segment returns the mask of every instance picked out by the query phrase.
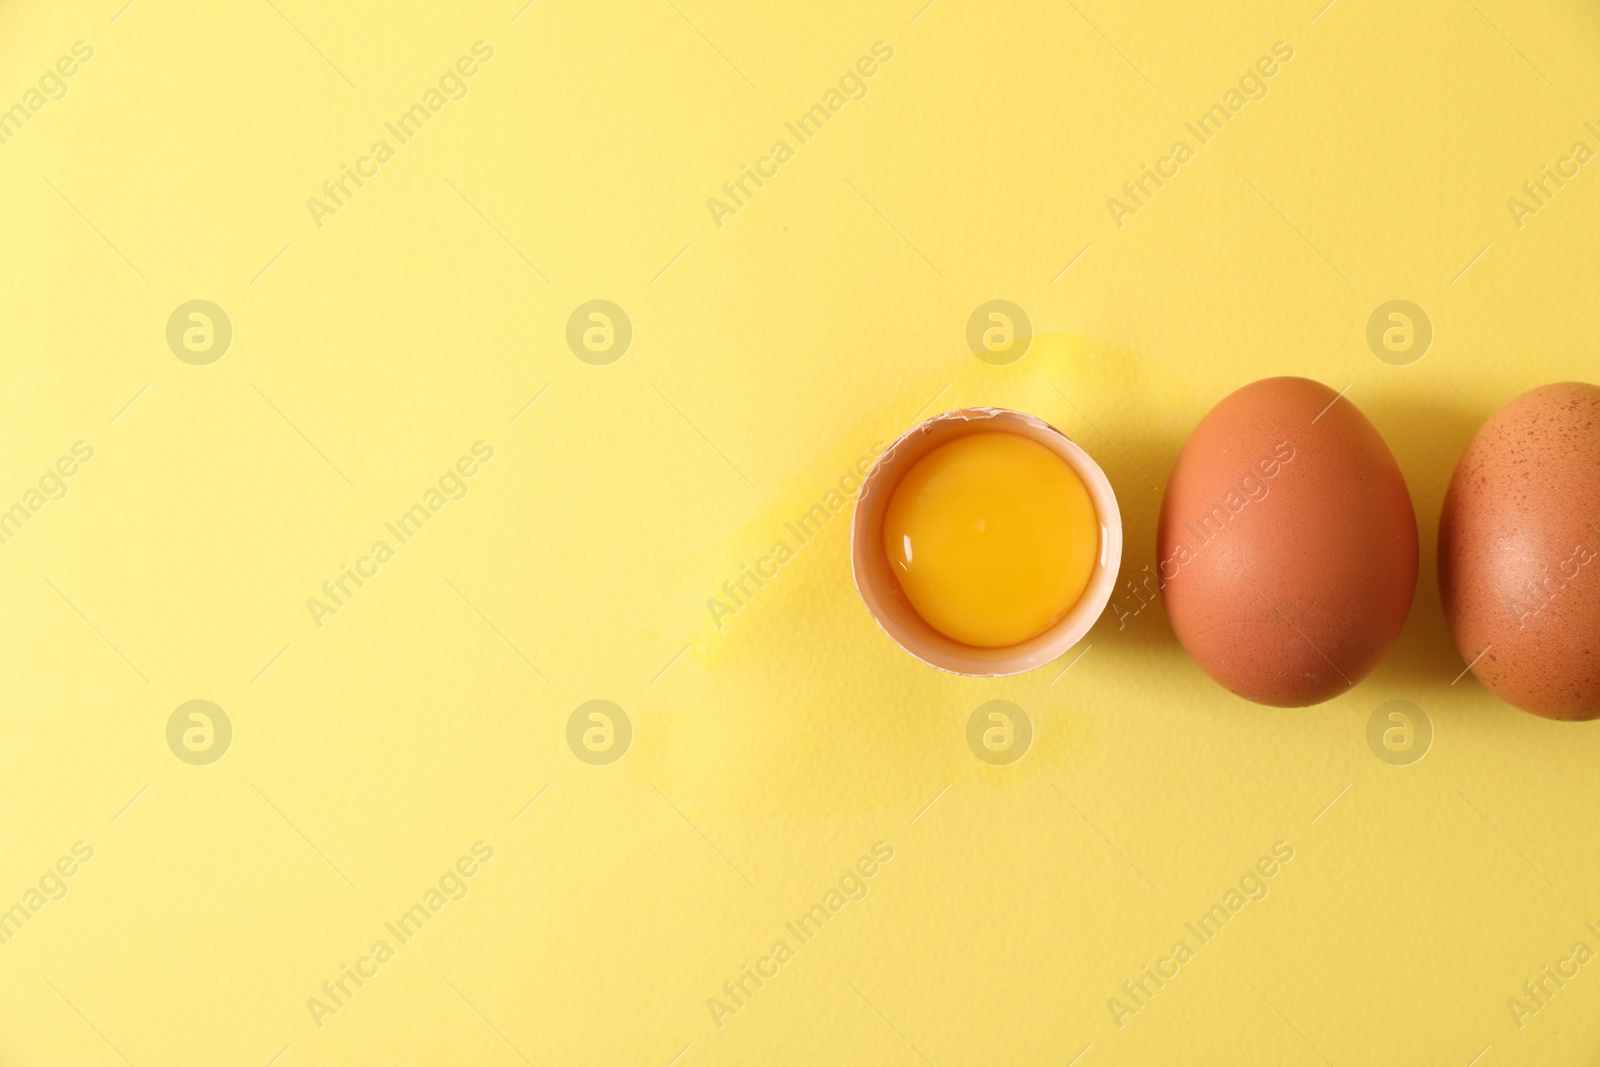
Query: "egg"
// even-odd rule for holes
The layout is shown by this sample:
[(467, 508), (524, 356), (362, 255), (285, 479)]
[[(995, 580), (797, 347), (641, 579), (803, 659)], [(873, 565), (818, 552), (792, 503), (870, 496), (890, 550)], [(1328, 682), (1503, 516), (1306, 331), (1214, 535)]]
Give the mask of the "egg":
[(891, 495), (883, 526), (883, 546), (902, 589), (920, 615), (939, 632), (971, 646), (991, 648), (1015, 645), (1051, 628), (1080, 600), (1098, 556), (1098, 520), (1084, 482), (1058, 454), (1025, 436), (1003, 432), (979, 432), (958, 437), (925, 455), (905, 473)]
[(1395, 642), (1409, 613), (1417, 582), (1418, 540), (1413, 504), (1398, 465), (1378, 432), (1348, 398), (1317, 382), (1293, 376), (1253, 382), (1224, 398), (1200, 421), (1180, 452), (1165, 492), (1157, 528), (1157, 571), (1174, 635), (1202, 669), (1226, 689), (1256, 703), (1287, 707), (1314, 705), (1346, 691), (1370, 672)]
[(1441, 513), (1438, 560), (1442, 606), (1457, 650), (1477, 678), (1496, 695), (1520, 709), (1551, 719), (1586, 720), (1600, 717), (1600, 471), (1600, 387), (1581, 383), (1559, 383), (1538, 387), (1511, 400), (1479, 429), (1456, 468)]
[(873, 618), (892, 640), (921, 661), (952, 673), (988, 677), (1018, 674), (1059, 658), (1089, 631), (1109, 601), (1121, 560), (1122, 528), (1117, 499), (1105, 474), (1089, 455), (1052, 425), (1021, 411), (984, 407), (944, 412), (908, 430), (882, 453), (864, 478), (851, 523), (851, 564), (856, 587)]

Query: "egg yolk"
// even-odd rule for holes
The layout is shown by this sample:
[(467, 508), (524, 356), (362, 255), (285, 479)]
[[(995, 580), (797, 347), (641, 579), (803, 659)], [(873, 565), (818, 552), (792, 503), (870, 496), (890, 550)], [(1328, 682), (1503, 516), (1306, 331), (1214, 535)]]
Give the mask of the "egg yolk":
[(1040, 634), (1060, 620), (1080, 598), (1088, 582), (1099, 550), (1098, 520), (1087, 489), (1073, 468), (1057, 454), (1029, 438), (1005, 432), (978, 432), (947, 442), (920, 459), (905, 475), (891, 498), (883, 523), (884, 548), (904, 592), (923, 619), (942, 634), (967, 645), (990, 648), (1011, 646)]

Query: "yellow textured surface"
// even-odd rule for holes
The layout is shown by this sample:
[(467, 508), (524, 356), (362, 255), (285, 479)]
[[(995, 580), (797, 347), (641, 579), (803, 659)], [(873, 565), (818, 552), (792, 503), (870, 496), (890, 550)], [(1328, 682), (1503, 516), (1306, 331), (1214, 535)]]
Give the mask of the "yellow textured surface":
[[(1585, 0), (1284, 3), (726, 4), (680, 0), (337, 4), (290, 0), (0, 3), (0, 129), (1, 508), (23, 508), (0, 548), (4, 746), (0, 886), (0, 1064), (716, 1064), (1589, 1063), (1600, 1050), (1600, 965), (1568, 961), (1577, 941), (1600, 949), (1594, 728), (1538, 721), (1458, 677), (1433, 578), (1438, 508), (1453, 464), (1486, 412), (1537, 383), (1595, 375), (1600, 172), (1571, 151), (1600, 149), (1600, 12)], [(1395, 450), (1418, 508), (1424, 572), (1403, 638), (1372, 677), (1328, 705), (1297, 712), (1251, 706), (1214, 686), (1177, 646), (1159, 608), (1124, 589), (1082, 647), (1031, 675), (991, 681), (944, 676), (911, 660), (878, 631), (852, 590), (846, 550), (851, 472), (926, 410), (990, 404), (1036, 412), (1081, 442), (1110, 474), (1126, 523), (1125, 577), (1151, 564), (1159, 491), (1188, 430), (1222, 395), (1255, 378), (1290, 372), (1345, 388)], [(1368, 349), (1367, 319), (1394, 298), (1425, 309), (1434, 337), (1422, 360), (1397, 366)], [(1433, 724), (1431, 752), (1403, 767), (1367, 744), (1369, 717), (1389, 700), (1411, 700)], [(1025, 308), (1034, 336), (1021, 360), (975, 358), (967, 320), (993, 298)], [(966, 741), (974, 709), (996, 699), (1023, 709), (1032, 747), (1012, 763)], [(220, 360), (187, 350), (168, 319), (193, 299), (223, 309), (233, 340)], [(220, 761), (186, 748), (168, 720), (192, 699), (220, 707), (233, 731)], [(1536, 212), (1507, 207), (1545, 165), (1576, 171)], [(1129, 212), (1107, 206), (1148, 165), (1168, 172)], [(1138, 1001), (1123, 989), (1149, 965), (1176, 975)], [(1204, 943), (1185, 927), (1220, 902), (1227, 925)], [(1203, 143), (1186, 126), (1220, 102), (1227, 121)], [(592, 299), (624, 309), (632, 338), (618, 317), (568, 319)], [(827, 521), (804, 541), (785, 526), (820, 504)], [(386, 528), (419, 503), (426, 522), (406, 541)], [(827, 922), (804, 941), (787, 927), (816, 904)], [(415, 904), (427, 920), (404, 941), (387, 928)], [(388, 130), (416, 103), (420, 131)], [(788, 127), (820, 105), (805, 140)]]

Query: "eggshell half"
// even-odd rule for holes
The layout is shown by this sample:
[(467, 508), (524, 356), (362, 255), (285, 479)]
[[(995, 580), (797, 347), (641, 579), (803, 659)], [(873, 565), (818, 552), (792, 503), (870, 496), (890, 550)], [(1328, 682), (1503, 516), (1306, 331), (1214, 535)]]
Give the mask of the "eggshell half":
[(1351, 402), (1323, 384), (1299, 377), (1260, 380), (1225, 397), (1201, 420), (1183, 448), (1170, 477), (1157, 529), (1158, 573), (1172, 628), (1189, 655), (1220, 685), (1256, 703), (1284, 707), (1316, 705), (1347, 690), (1372, 670), (1398, 637), (1414, 599), (1419, 540), (1411, 498), (1397, 464), (1377, 430)]
[[(1078, 446), (1047, 422), (1025, 413), (999, 408), (966, 408), (934, 416), (900, 437), (878, 458), (864, 480), (856, 502), (851, 531), (852, 570), (857, 589), (874, 619), (890, 638), (921, 661), (956, 674), (988, 677), (1012, 675), (1036, 668), (1061, 656), (1088, 632), (1108, 602), (1114, 586), (1122, 555), (1122, 526), (1116, 498), (1102, 469)], [(929, 452), (954, 438), (975, 432), (1011, 432), (1035, 441), (1056, 453), (1074, 469), (1088, 490), (1100, 527), (1099, 555), (1082, 597), (1056, 625), (1025, 642), (1001, 648), (978, 648), (955, 641), (931, 627), (910, 604), (883, 550), (883, 520), (888, 504), (905, 473)]]
[(1457, 467), (1442, 509), (1439, 538), (1439, 573), (1444, 612), (1459, 653), (1480, 681), (1509, 704), (1553, 720), (1587, 720), (1600, 717), (1600, 474), (1600, 387), (1582, 383), (1557, 383), (1530, 390), (1507, 403), (1477, 432)]

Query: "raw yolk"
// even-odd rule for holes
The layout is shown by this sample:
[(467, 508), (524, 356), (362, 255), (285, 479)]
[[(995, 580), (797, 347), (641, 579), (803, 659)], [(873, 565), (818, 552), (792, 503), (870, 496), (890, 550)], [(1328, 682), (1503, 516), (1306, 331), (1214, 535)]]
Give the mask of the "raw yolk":
[(1065, 460), (1039, 443), (1009, 432), (979, 432), (952, 440), (920, 459), (906, 474), (889, 502), (884, 521), (884, 548), (904, 592), (921, 616), (934, 628), (958, 642), (988, 648), (1011, 646), (1040, 634), (1060, 620), (1080, 598), (1088, 582), (1099, 550), (1098, 520), (1086, 486)]

